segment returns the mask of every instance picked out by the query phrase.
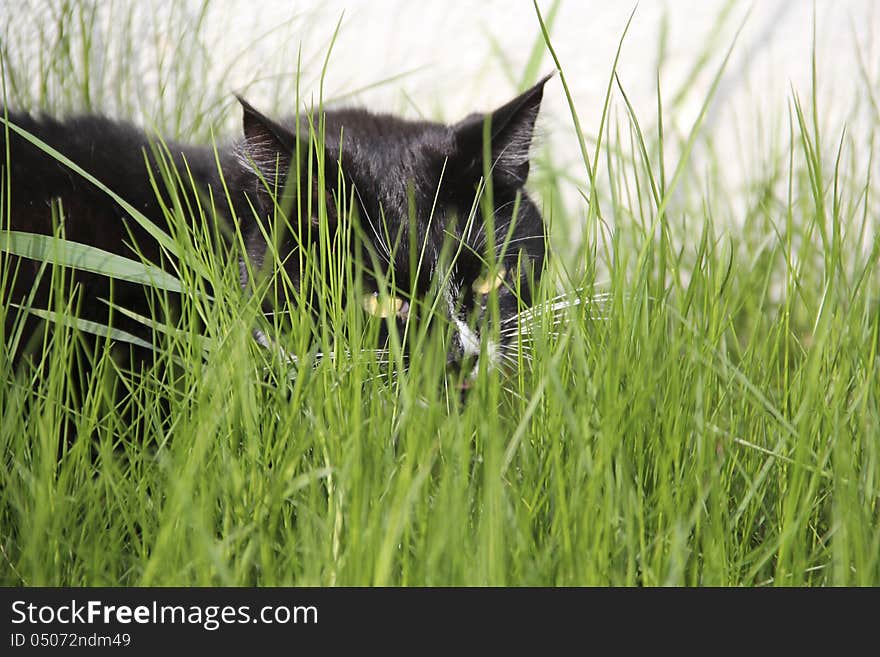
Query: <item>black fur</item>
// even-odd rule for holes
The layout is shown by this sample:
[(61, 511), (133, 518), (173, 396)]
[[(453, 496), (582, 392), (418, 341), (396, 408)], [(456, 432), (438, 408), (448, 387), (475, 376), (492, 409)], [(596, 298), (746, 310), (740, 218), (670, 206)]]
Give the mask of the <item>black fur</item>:
[[(357, 109), (327, 110), (324, 121), (323, 155), (327, 173), (327, 190), (318, 190), (304, 178), (290, 215), (302, 219), (279, 244), (282, 256), (291, 256), (300, 244), (320, 248), (302, 236), (316, 234), (315, 194), (327, 193), (328, 221), (334, 223), (333, 200), (344, 194), (356, 200), (361, 235), (366, 238), (365, 253), (383, 270), (365, 278), (367, 288), (391, 273), (402, 297), (414, 300), (426, 293), (442, 268), (452, 269), (446, 307), (440, 309), (455, 323), (479, 323), (486, 309), (472, 287), (493, 255), (486, 254), (487, 244), (510, 240), (502, 265), (510, 278), (518, 271), (521, 285), (511, 279), (497, 289), (502, 319), (517, 314), (518, 301), (512, 290), (518, 286), (524, 303), (530, 303), (531, 287), (540, 275), (545, 255), (544, 228), (540, 213), (523, 188), (529, 173), (529, 146), (546, 79), (489, 115), (475, 114), (454, 125), (408, 120)], [(6, 127), (0, 126), (0, 153), (6, 152), (8, 134), (11, 222), (3, 227), (18, 231), (52, 234), (52, 204), (59, 200), (65, 217), (64, 237), (132, 258), (132, 241), (149, 260), (167, 266), (156, 241), (107, 194)], [(298, 188), (287, 179), (296, 155), (298, 130), (301, 157), (317, 157), (310, 145), (308, 123), (317, 124), (317, 117), (301, 117), (300, 123), (271, 121), (242, 100), (244, 139), (219, 151), (220, 168), (233, 202), (217, 204), (225, 235), (240, 228), (252, 267), (241, 266), (243, 285), (250, 283), (248, 272), (263, 268), (268, 251), (258, 221), (270, 222), (277, 199), (268, 188)], [(149, 168), (157, 179), (162, 177), (154, 157), (155, 141), (133, 125), (91, 115), (60, 120), (8, 111), (8, 121), (42, 140), (82, 167), (164, 230), (169, 230), (162, 206), (168, 199), (158, 198), (149, 182)], [(187, 166), (200, 190), (224, 200), (213, 147), (166, 143), (174, 164), (182, 172)], [(94, 274), (76, 271), (74, 278), (82, 288), (81, 318), (106, 323), (108, 306), (95, 300), (110, 297), (110, 280)], [(17, 278), (2, 291), (8, 300), (21, 304), (35, 284), (39, 262), (11, 257), (7, 262), (18, 269)], [(482, 212), (471, 213), (477, 188), (487, 167), (491, 169), (495, 234), (488, 236)], [(149, 313), (143, 288), (133, 283), (113, 282), (114, 302), (144, 315)], [(443, 264), (439, 259), (443, 243), (451, 239), (459, 245), (455, 262)], [(459, 336), (450, 349), (451, 361), (474, 349), (466, 336)], [(34, 305), (46, 308), (48, 293), (47, 276), (38, 287)], [(490, 123), (491, 162), (483, 163), (484, 124)], [(299, 279), (295, 258), (287, 258), (285, 268), (296, 286)], [(420, 270), (412, 272), (413, 247), (425, 253)], [(143, 327), (119, 319), (120, 328), (138, 333)], [(508, 232), (514, 206), (519, 208), (513, 230)], [(36, 327), (35, 319), (28, 319), (28, 331)], [(5, 321), (7, 337), (14, 318)]]

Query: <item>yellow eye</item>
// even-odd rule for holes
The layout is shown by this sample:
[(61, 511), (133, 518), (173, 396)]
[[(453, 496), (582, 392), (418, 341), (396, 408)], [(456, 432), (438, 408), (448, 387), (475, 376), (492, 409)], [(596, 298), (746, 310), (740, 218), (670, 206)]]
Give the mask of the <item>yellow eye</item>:
[(399, 315), (405, 312), (408, 308), (408, 304), (402, 299), (398, 297), (384, 295), (380, 296), (376, 293), (369, 293), (363, 296), (362, 305), (365, 311), (374, 317), (386, 318), (393, 315)]
[(503, 266), (499, 266), (494, 273), (490, 271), (475, 280), (472, 286), (474, 291), (479, 294), (486, 295), (492, 291), (500, 287), (504, 281), (506, 270)]

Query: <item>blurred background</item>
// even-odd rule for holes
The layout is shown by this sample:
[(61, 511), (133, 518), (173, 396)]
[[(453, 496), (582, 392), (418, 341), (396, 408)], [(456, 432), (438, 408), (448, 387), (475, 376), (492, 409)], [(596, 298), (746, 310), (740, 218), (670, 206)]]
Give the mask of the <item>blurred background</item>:
[[(317, 101), (324, 66), (323, 97), (328, 104), (353, 104), (404, 115), (454, 121), (473, 111), (492, 108), (555, 67), (544, 44), (534, 4), (526, 0), (408, 2), (400, 0), (294, 2), (278, 0), (21, 1), (5, 0), (0, 11), (5, 92), (10, 104), (60, 113), (88, 110), (128, 117), (179, 138), (235, 137), (239, 119), (231, 92), (242, 92), (257, 108), (289, 114), (295, 107), (297, 71), (302, 105)], [(754, 180), (767, 180), (768, 154), (781, 153), (790, 143), (791, 104), (795, 93), (810, 107), (815, 52), (816, 99), (827, 147), (834, 155), (844, 124), (853, 139), (853, 156), (869, 162), (880, 99), (880, 4), (874, 0), (763, 0), (753, 3), (722, 0), (644, 0), (638, 4), (580, 0), (539, 0), (538, 5), (562, 67), (591, 153), (595, 143), (616, 53), (631, 13), (633, 18), (622, 44), (609, 117), (611, 129), (629, 121), (621, 90), (629, 100), (648, 143), (657, 142), (659, 81), (667, 167), (674, 170), (678, 155), (704, 105), (707, 109), (689, 167), (702, 175), (708, 169), (734, 198)], [(587, 176), (559, 75), (548, 84), (540, 124), (540, 149), (556, 176), (568, 179), (558, 202), (571, 206), (582, 202)], [(711, 96), (717, 72), (731, 46), (730, 57)], [(731, 206), (728, 219), (735, 222), (738, 210)]]

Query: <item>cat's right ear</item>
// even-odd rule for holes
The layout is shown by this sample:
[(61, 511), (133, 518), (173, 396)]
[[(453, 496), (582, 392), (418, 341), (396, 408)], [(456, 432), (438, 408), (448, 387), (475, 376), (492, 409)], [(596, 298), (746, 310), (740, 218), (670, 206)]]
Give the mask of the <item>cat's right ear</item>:
[[(504, 105), (487, 114), (472, 114), (453, 126), (453, 130), (461, 169), (477, 178), (483, 175), (483, 153), (484, 137), (488, 137), (490, 144), (491, 160), (488, 164), (495, 180), (518, 186), (525, 183), (529, 173), (529, 152), (533, 137), (535, 122), (540, 108), (544, 86), (552, 74), (545, 77), (532, 87)], [(487, 123), (489, 128), (488, 134), (483, 134)]]
[(245, 166), (252, 169), (256, 168), (255, 172), (268, 182), (272, 183), (279, 181), (283, 182), (290, 168), (296, 146), (296, 136), (292, 131), (263, 115), (237, 94), (236, 96), (243, 109), (243, 122), (244, 140), (241, 145), (239, 156)]

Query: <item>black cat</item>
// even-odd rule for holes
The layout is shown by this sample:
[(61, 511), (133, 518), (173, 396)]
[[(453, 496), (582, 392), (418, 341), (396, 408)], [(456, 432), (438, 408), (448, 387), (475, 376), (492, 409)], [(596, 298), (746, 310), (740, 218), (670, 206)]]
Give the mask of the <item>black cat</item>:
[[(529, 306), (545, 259), (544, 225), (539, 211), (524, 189), (530, 166), (529, 149), (546, 79), (489, 114), (473, 114), (453, 125), (403, 119), (356, 109), (335, 110), (278, 123), (264, 116), (242, 100), (244, 139), (223, 150), (167, 142), (163, 145), (131, 125), (92, 115), (60, 120), (7, 111), (8, 122), (41, 140), (84, 169), (165, 232), (169, 232), (170, 189), (149, 182), (168, 178), (162, 154), (195, 185), (179, 184), (178, 195), (211, 195), (221, 235), (242, 235), (246, 255), (240, 263), (242, 284), (248, 288), (270, 260), (281, 261), (285, 277), (297, 289), (303, 276), (297, 251), (321, 249), (319, 223), (326, 222), (325, 235), (337, 229), (339, 202), (353, 204), (356, 238), (341, 243), (363, 257), (361, 308), (398, 325), (400, 330), (428, 293), (441, 301), (430, 306), (452, 328), (447, 360), (455, 367), (479, 357), (489, 295), (497, 295), (501, 340), (484, 348), (493, 365), (504, 360), (518, 312)], [(0, 124), (0, 150), (3, 167), (4, 198), (3, 228), (50, 235), (61, 211), (64, 238), (128, 257), (143, 258), (167, 268), (170, 262), (156, 240), (112, 197), (7, 126)], [(22, 305), (34, 288), (33, 307), (47, 307), (50, 277), (38, 277), (40, 262), (7, 255), (7, 265), (18, 274), (4, 277), (4, 301)], [(108, 322), (108, 305), (97, 300), (111, 297), (111, 280), (103, 276), (79, 270), (72, 274), (82, 293), (78, 317), (100, 323)], [(112, 281), (113, 303), (142, 315), (150, 314), (145, 289), (137, 283)], [(137, 334), (144, 326), (118, 315), (113, 325)], [(483, 200), (488, 181), (493, 206), (487, 209)], [(321, 163), (325, 184), (320, 190), (315, 172)], [(4, 323), (9, 337), (15, 314), (10, 312)], [(33, 331), (39, 320), (30, 316), (25, 331)]]

